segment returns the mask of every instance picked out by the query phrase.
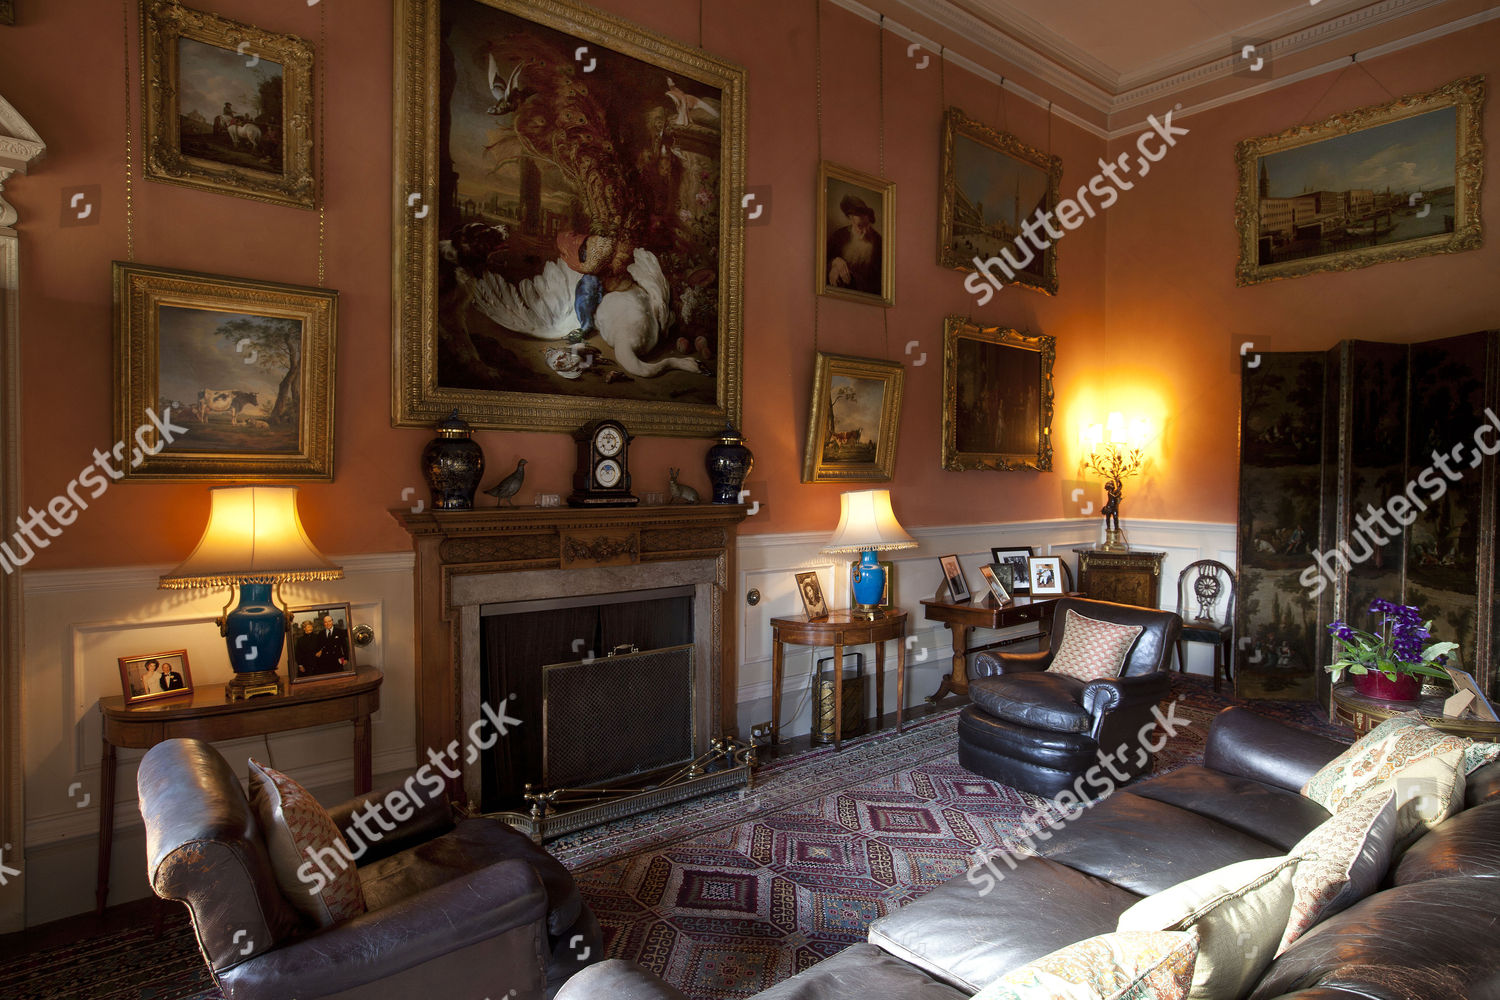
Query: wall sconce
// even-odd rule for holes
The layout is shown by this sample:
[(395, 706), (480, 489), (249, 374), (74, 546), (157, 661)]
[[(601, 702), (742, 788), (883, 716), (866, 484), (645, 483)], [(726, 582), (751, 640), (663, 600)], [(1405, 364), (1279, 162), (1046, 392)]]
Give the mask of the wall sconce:
[(1105, 479), (1105, 491), (1109, 499), (1101, 509), (1105, 530), (1105, 541), (1095, 547), (1102, 551), (1128, 551), (1129, 547), (1119, 526), (1119, 509), (1123, 494), (1123, 480), (1140, 474), (1145, 460), (1144, 447), (1151, 437), (1150, 423), (1142, 418), (1136, 418), (1128, 424), (1120, 412), (1110, 412), (1105, 423), (1087, 425), (1081, 432), (1080, 437), (1084, 452), (1083, 472), (1094, 471)]

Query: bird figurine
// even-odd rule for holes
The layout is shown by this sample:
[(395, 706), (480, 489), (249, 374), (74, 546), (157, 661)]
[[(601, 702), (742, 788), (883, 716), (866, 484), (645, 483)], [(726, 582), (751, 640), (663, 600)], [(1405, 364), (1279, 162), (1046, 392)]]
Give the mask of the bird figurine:
[(505, 502), (507, 506), (514, 506), (509, 499), (519, 492), (524, 480), (524, 468), (527, 463), (527, 459), (519, 459), (515, 471), (501, 480), (494, 486), (484, 491), (487, 494)]

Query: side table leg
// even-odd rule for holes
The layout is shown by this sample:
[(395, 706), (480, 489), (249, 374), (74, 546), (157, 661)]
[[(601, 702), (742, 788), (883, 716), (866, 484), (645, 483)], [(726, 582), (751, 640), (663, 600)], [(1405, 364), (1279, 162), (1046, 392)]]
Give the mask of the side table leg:
[(371, 716), (366, 713), (355, 718), (354, 746), (355, 788), (355, 795), (364, 795), (370, 791), (373, 783), (372, 762), (372, 741)]
[(100, 770), (100, 817), (99, 846), (97, 866), (96, 913), (103, 913), (107, 900), (110, 876), (116, 776), (116, 749), (107, 738), (103, 740)]
[(874, 643), (875, 651), (876, 675), (876, 730), (883, 728), (884, 708), (884, 671), (883, 667), (884, 657), (884, 640), (878, 640)]
[(926, 702), (934, 704), (947, 694), (952, 693), (967, 694), (966, 659), (967, 642), (970, 630), (969, 626), (957, 623), (946, 623), (950, 633), (953, 651), (951, 672), (943, 677), (939, 687), (933, 695), (927, 697)]
[(899, 735), (903, 730), (904, 696), (904, 679), (906, 667), (906, 645), (903, 637), (898, 637), (897, 655), (896, 704), (896, 726)]
[(780, 708), (783, 680), (783, 666), (784, 648), (779, 635), (773, 636), (771, 729), (770, 742), (772, 746), (779, 742), (779, 728)]

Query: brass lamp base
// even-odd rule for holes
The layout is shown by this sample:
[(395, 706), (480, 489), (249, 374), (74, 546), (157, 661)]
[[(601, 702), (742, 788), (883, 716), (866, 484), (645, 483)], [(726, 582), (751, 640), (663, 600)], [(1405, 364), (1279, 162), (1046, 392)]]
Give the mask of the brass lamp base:
[(1130, 552), (1130, 547), (1124, 539), (1124, 532), (1120, 529), (1106, 529), (1106, 537), (1104, 542), (1095, 546), (1096, 551), (1119, 552)]
[(235, 673), (229, 682), (225, 684), (224, 694), (227, 702), (246, 700), (260, 696), (279, 696), (282, 692), (282, 679), (275, 669), (249, 672)]
[(879, 605), (864, 605), (855, 603), (851, 607), (851, 617), (859, 620), (878, 621), (886, 617), (884, 608)]

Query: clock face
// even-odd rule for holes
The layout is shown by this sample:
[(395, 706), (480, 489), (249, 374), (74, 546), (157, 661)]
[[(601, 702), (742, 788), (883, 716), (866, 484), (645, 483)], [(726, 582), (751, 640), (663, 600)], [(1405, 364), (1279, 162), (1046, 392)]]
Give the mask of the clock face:
[(622, 473), (622, 469), (619, 463), (613, 459), (606, 459), (595, 465), (595, 478), (599, 485), (605, 488), (613, 488), (620, 484)]
[(607, 426), (599, 430), (595, 437), (594, 444), (597, 451), (604, 456), (612, 457), (619, 454), (624, 444), (624, 439), (619, 430), (612, 426)]

